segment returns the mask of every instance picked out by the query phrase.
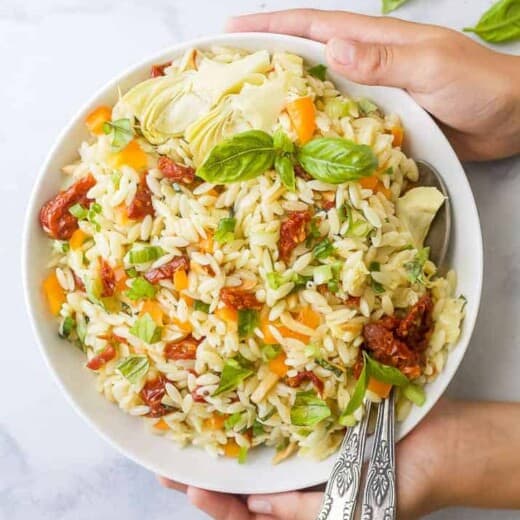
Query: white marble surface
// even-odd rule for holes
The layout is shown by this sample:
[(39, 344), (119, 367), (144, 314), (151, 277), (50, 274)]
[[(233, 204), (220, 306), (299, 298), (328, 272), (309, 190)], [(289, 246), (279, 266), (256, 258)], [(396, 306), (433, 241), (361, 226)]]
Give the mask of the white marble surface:
[[(115, 73), (172, 42), (221, 31), (226, 18), (231, 14), (288, 7), (319, 6), (323, 8), (347, 8), (374, 14), (379, 13), (379, 0), (323, 0), (319, 2), (299, 0), (147, 0), (0, 0), (0, 104), (3, 115), (0, 136), (2, 172), (0, 176), (0, 218), (2, 235), (7, 238), (0, 247), (2, 294), (0, 312), (4, 340), (0, 352), (0, 519), (19, 520), (143, 519), (174, 519), (198, 520), (206, 517), (189, 506), (182, 495), (161, 489), (151, 474), (122, 457), (90, 430), (63, 398), (45, 368), (29, 328), (21, 292), (19, 248), (22, 223), (30, 188), (42, 161), (60, 129), (83, 102)], [(453, 396), (520, 400), (520, 380), (517, 376), (520, 363), (519, 234), (520, 159), (466, 166), (481, 214), (485, 247), (485, 277), (481, 313), (470, 350), (450, 390)], [(413, 0), (396, 14), (406, 19), (446, 24), (456, 28), (473, 23), (492, 0)], [(518, 512), (482, 512), (451, 510), (432, 516), (436, 519), (518, 519)], [(520, 54), (520, 45), (509, 45), (503, 49)]]

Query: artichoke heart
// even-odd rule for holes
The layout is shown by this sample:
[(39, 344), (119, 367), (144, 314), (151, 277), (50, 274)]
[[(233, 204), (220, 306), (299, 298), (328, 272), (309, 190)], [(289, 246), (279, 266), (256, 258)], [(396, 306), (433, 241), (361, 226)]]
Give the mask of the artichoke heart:
[(403, 223), (411, 235), (414, 247), (421, 248), (430, 228), (433, 219), (445, 200), (444, 196), (436, 187), (427, 187), (423, 186), (410, 189), (401, 197), (396, 201), (396, 212), (398, 217)]

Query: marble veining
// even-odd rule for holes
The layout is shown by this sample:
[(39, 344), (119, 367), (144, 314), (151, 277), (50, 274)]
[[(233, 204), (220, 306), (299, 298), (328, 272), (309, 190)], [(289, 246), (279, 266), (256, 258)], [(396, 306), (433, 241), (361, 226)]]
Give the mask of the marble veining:
[[(2, 170), (0, 177), (0, 223), (3, 240), (0, 244), (1, 286), (0, 310), (3, 338), (0, 354), (0, 520), (106, 520), (115, 518), (160, 520), (167, 519), (199, 520), (207, 517), (190, 506), (181, 494), (159, 488), (153, 475), (121, 456), (101, 439), (75, 414), (48, 374), (29, 328), (21, 291), (19, 248), (22, 224), (30, 189), (39, 167), (56, 136), (73, 113), (99, 86), (129, 65), (174, 42), (221, 31), (228, 15), (301, 6), (350, 9), (378, 15), (380, 0), (219, 0), (148, 0), (0, 0), (0, 97), (4, 119), (0, 131)], [(520, 304), (519, 227), (520, 159), (511, 159), (492, 163), (465, 165), (481, 215), (485, 249), (485, 276), (481, 313), (468, 354), (449, 390), (453, 396), (519, 400), (520, 387), (516, 369), (520, 364)], [(406, 19), (438, 23), (458, 28), (475, 22), (492, 0), (414, 0), (396, 14)], [(519, 513), (452, 510), (432, 515), (431, 519), (513, 520)], [(519, 43), (501, 47), (506, 52), (520, 53)]]

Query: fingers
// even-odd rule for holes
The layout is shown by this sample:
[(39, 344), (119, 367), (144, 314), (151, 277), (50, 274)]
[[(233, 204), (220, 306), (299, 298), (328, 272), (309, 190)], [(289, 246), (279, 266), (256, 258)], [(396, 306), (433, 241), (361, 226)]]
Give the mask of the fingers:
[(187, 486), (183, 484), (170, 480), (165, 477), (158, 476), (157, 478), (162, 486), (182, 492), (186, 492), (187, 488)]
[(295, 9), (275, 12), (247, 15), (231, 18), (228, 22), (226, 29), (231, 32), (245, 32), (250, 31), (279, 33), (288, 34), (325, 42), (332, 38), (339, 37), (362, 41), (388, 43), (412, 43), (424, 37), (425, 31), (431, 31), (433, 26), (421, 25), (391, 18), (370, 16), (340, 11), (327, 11), (308, 9)]
[(279, 518), (285, 520), (314, 520), (317, 516), (321, 503), (323, 493), (319, 492), (292, 492), (290, 493), (284, 493), (268, 495), (251, 495), (248, 499), (248, 509), (253, 512), (264, 515), (271, 515), (275, 518)]
[(355, 82), (370, 85), (382, 85), (414, 89), (412, 83), (417, 75), (413, 73), (417, 68), (417, 62), (411, 46), (376, 43), (367, 43), (336, 38), (332, 38), (327, 45), (327, 60), (330, 68), (342, 75)]
[(188, 498), (193, 505), (199, 509), (205, 512), (215, 520), (252, 520), (253, 516), (249, 512), (245, 504), (239, 500), (236, 496), (227, 494), (208, 491), (192, 487), (189, 487), (187, 493)]

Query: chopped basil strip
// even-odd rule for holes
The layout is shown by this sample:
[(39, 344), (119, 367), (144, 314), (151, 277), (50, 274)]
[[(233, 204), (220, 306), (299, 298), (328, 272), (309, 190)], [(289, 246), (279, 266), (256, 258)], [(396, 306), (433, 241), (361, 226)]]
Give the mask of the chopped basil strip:
[(147, 356), (137, 355), (131, 355), (121, 360), (116, 366), (116, 370), (131, 383), (134, 384), (138, 383), (148, 372), (150, 364)]
[(216, 232), (214, 236), (215, 241), (221, 244), (232, 241), (235, 237), (234, 233), (236, 224), (236, 219), (233, 217), (228, 217), (220, 219)]
[(200, 311), (205, 313), (209, 313), (210, 305), (199, 300), (194, 300), (194, 310), (196, 311)]
[(255, 437), (259, 436), (265, 433), (264, 425), (262, 423), (255, 419), (255, 420), (252, 427), (252, 432)]
[(143, 277), (137, 277), (132, 279), (130, 289), (126, 293), (127, 297), (132, 300), (137, 300), (145, 298), (153, 298), (156, 293), (156, 287), (150, 283)]
[(238, 462), (240, 464), (245, 464), (247, 460), (248, 450), (248, 448), (244, 446), (241, 446), (239, 451)]
[(76, 321), (70, 316), (66, 316), (61, 323), (59, 330), (59, 336), (63, 338), (69, 338), (76, 327)]
[(160, 341), (162, 333), (162, 328), (157, 325), (152, 318), (149, 313), (145, 313), (143, 316), (137, 319), (132, 327), (131, 327), (129, 332), (133, 335), (139, 338), (146, 343), (152, 344)]
[(375, 294), (381, 294), (385, 292), (385, 289), (383, 285), (372, 278), (371, 279), (371, 287)]
[(316, 359), (315, 361), (318, 365), (327, 370), (331, 371), (335, 375), (339, 377), (344, 373), (342, 369), (338, 366), (331, 363), (323, 359)]
[(380, 272), (381, 266), (379, 262), (374, 261), (369, 264), (369, 271), (372, 272)]
[(249, 337), (257, 326), (259, 320), (258, 311), (251, 309), (239, 309), (238, 312), (238, 332), (239, 338), (244, 338)]
[(249, 368), (243, 366), (234, 358), (232, 359), (228, 359), (225, 363), (222, 371), (219, 385), (213, 394), (213, 396), (217, 396), (223, 393), (235, 390), (241, 382), (252, 375), (255, 372)]
[(70, 245), (68, 241), (54, 240), (53, 239), (52, 247), (55, 252), (60, 253), (67, 253), (70, 249)]
[(313, 249), (313, 256), (318, 259), (324, 259), (328, 257), (333, 254), (335, 248), (333, 243), (327, 238), (318, 243)]
[(404, 267), (407, 273), (409, 280), (413, 283), (425, 284), (424, 271), (424, 266), (429, 257), (430, 247), (426, 247), (419, 250), (412, 261), (405, 264)]
[(262, 349), (262, 357), (265, 362), (269, 361), (276, 358), (282, 351), (282, 349), (280, 345), (265, 345)]
[(156, 260), (165, 254), (164, 250), (158, 246), (150, 246), (139, 249), (133, 249), (129, 251), (128, 255), (128, 259), (129, 263), (134, 264), (141, 264), (150, 262)]
[(132, 126), (132, 122), (127, 117), (110, 122), (106, 121), (103, 125), (103, 132), (107, 135), (112, 135), (112, 146), (114, 150), (119, 151), (126, 147), (134, 137), (134, 132)]
[(326, 79), (326, 75), (327, 67), (322, 64), (318, 64), (308, 69), (308, 73), (312, 76), (323, 81)]
[(325, 402), (317, 396), (315, 392), (311, 390), (312, 391), (301, 392), (297, 392), (294, 404), (291, 409), (290, 415), (292, 424), (298, 426), (314, 426), (331, 415), (331, 411)]
[(224, 426), (226, 430), (230, 430), (232, 429), (241, 421), (242, 417), (242, 413), (238, 412), (236, 412), (228, 417), (224, 422)]

